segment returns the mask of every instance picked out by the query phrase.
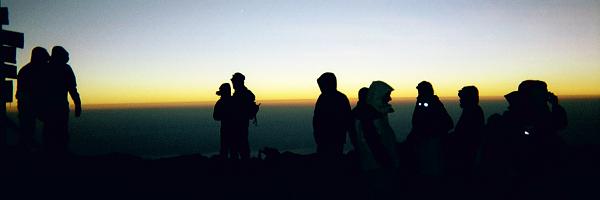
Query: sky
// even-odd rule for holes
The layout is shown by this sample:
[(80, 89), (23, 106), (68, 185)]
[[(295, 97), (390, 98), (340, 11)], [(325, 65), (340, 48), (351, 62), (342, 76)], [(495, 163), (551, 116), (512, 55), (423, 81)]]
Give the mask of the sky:
[(535, 79), (547, 81), (550, 90), (558, 95), (600, 95), (600, 1), (565, 0), (513, 1), (290, 1), (107, 0), (2, 0), (1, 5), (9, 9), (10, 24), (2, 28), (25, 33), (25, 48), (17, 51), (19, 68), (29, 61), (31, 48), (41, 46), (49, 49), (58, 44), (70, 51), (70, 63), (77, 77), (79, 91), (84, 104), (180, 102), (213, 101), (219, 97), (214, 94), (220, 84), (228, 82), (234, 72), (246, 74), (246, 84), (259, 100), (294, 99), (316, 99), (320, 93), (316, 80), (323, 72), (334, 72), (338, 80), (338, 89), (351, 98), (356, 97), (358, 90), (376, 80), (385, 81), (395, 89), (391, 97), (414, 97), (417, 93), (415, 87), (422, 79), (431, 82), (438, 96), (456, 96), (459, 89), (468, 85), (477, 85), (481, 96), (501, 96), (514, 90), (522, 80)]

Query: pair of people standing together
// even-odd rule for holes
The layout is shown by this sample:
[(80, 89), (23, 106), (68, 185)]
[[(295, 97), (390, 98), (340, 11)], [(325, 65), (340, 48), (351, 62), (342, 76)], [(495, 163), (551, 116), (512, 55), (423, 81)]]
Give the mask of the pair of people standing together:
[(34, 138), (36, 120), (40, 119), (43, 123), (42, 144), (42, 150), (51, 155), (68, 155), (68, 144), (69, 136), (68, 132), (69, 104), (67, 97), (67, 93), (70, 95), (75, 105), (75, 117), (81, 116), (81, 102), (76, 85), (76, 79), (72, 69), (67, 63), (69, 60), (69, 54), (62, 46), (55, 46), (52, 50), (52, 56), (48, 54), (47, 50), (41, 47), (36, 47), (32, 50), (31, 61), (20, 69), (18, 77), (16, 97), (18, 101), (19, 118), (21, 130), (20, 131), (19, 143), (25, 150), (30, 151), (36, 148), (36, 144)]
[(343, 155), (343, 147), (346, 140), (346, 135), (348, 132), (353, 145), (358, 151), (362, 167), (369, 168), (379, 165), (381, 167), (396, 167), (398, 164), (395, 145), (396, 137), (389, 123), (388, 114), (394, 112), (393, 107), (388, 103), (392, 100), (390, 96), (393, 88), (386, 83), (381, 81), (373, 81), (369, 88), (361, 88), (359, 92), (359, 100), (356, 107), (352, 110), (347, 96), (337, 90), (337, 81), (335, 75), (329, 71), (320, 76), (317, 80), (321, 93), (316, 103), (313, 118), (313, 132), (317, 148), (317, 153), (319, 156), (337, 159)]
[(255, 102), (255, 95), (244, 85), (245, 77), (242, 73), (235, 73), (231, 79), (232, 84), (235, 91), (232, 96), (229, 83), (223, 83), (220, 87), (216, 94), (220, 97), (214, 108), (213, 117), (216, 121), (221, 121), (221, 135), (220, 154), (223, 158), (238, 159), (246, 159), (250, 158), (250, 150), (248, 138), (248, 134), (249, 120), (253, 120), (256, 124), (256, 115), (260, 107)]

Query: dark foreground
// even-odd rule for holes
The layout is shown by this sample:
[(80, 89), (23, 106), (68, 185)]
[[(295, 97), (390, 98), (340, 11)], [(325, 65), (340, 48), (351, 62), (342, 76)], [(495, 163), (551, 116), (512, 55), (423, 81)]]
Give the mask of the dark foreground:
[(524, 181), (508, 181), (502, 178), (485, 180), (478, 175), (471, 180), (450, 176), (436, 177), (417, 175), (404, 166), (397, 169), (371, 171), (367, 172), (360, 171), (352, 152), (336, 162), (319, 158), (314, 155), (301, 155), (288, 152), (281, 153), (274, 151), (262, 154), (261, 158), (255, 158), (245, 161), (222, 160), (216, 157), (211, 158), (200, 155), (190, 155), (151, 160), (123, 154), (112, 154), (101, 156), (73, 156), (65, 160), (48, 159), (36, 154), (24, 155), (12, 150), (6, 151), (2, 157), (0, 199), (16, 199), (7, 197), (16, 197), (23, 199), (34, 197), (72, 197), (81, 199), (98, 198), (126, 198), (157, 197), (161, 199), (177, 199), (183, 197), (192, 197), (196, 199), (440, 199), (597, 199), (600, 182), (600, 149), (596, 146), (574, 147), (566, 150), (563, 166), (552, 173)]

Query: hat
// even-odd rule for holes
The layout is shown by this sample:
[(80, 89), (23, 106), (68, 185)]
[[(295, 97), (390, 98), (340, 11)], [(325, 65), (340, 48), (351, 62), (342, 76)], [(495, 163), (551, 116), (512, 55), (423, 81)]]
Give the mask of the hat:
[(215, 93), (219, 96), (223, 96), (225, 94), (229, 94), (231, 93), (231, 89), (229, 83), (224, 83), (219, 87), (219, 91), (218, 91)]
[(235, 80), (243, 81), (245, 80), (245, 76), (242, 74), (238, 72), (237, 72), (232, 76), (231, 81), (237, 81)]

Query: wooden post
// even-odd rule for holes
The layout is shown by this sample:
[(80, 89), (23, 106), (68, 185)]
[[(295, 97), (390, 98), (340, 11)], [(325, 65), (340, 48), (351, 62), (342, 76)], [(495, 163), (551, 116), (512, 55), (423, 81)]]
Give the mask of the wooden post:
[(12, 102), (13, 96), (13, 84), (12, 80), (5, 80), (6, 78), (13, 79), (17, 78), (17, 73), (16, 66), (8, 64), (9, 63), (16, 64), (16, 48), (24, 48), (24, 37), (23, 33), (16, 32), (5, 30), (1, 26), (9, 24), (8, 13), (8, 7), (0, 7), (0, 103), (4, 104), (0, 108), (0, 149), (5, 149), (7, 146), (7, 130), (9, 120), (7, 116), (6, 103)]

